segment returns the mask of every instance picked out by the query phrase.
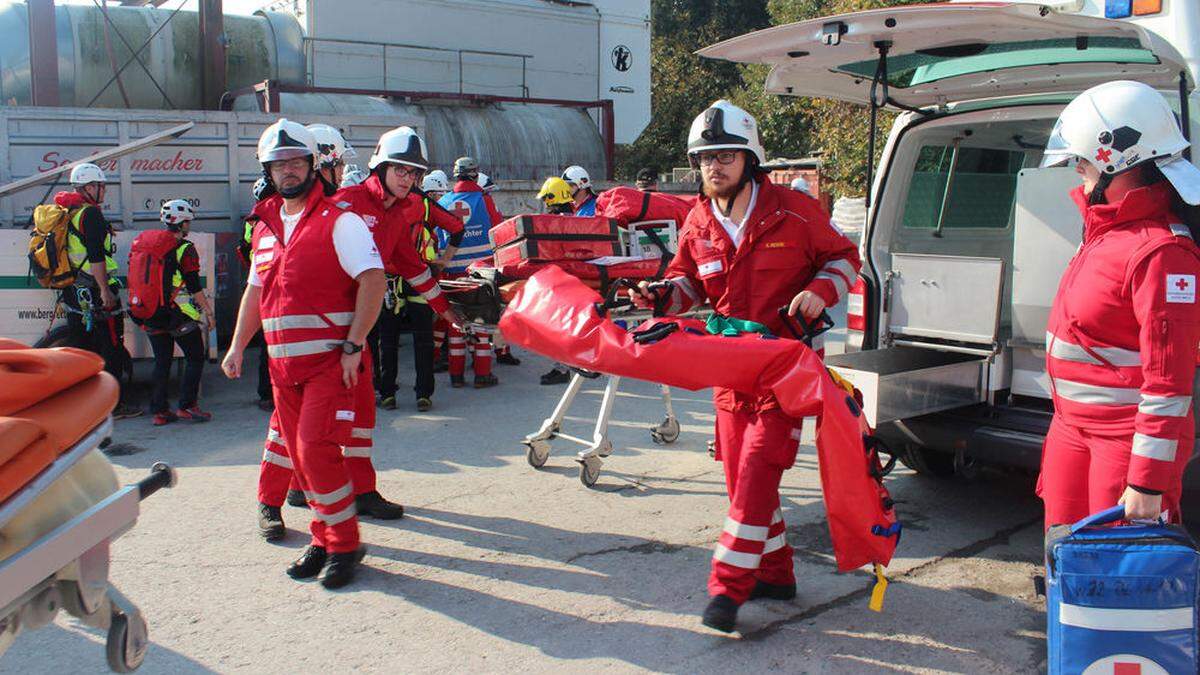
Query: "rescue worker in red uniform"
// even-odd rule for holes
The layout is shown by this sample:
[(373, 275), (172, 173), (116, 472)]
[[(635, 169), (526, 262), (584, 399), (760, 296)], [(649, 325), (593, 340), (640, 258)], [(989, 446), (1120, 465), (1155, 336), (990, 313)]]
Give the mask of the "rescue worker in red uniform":
[[(677, 313), (708, 300), (719, 315), (765, 324), (776, 335), (788, 337), (777, 311), (783, 306), (812, 320), (845, 298), (861, 267), (856, 246), (835, 229), (814, 199), (771, 183), (759, 168), (765, 160), (754, 117), (725, 100), (718, 100), (693, 121), (688, 138), (688, 156), (693, 167), (701, 170), (703, 195), (685, 220), (677, 252), (665, 275), (667, 282), (657, 287), (644, 282), (632, 296), (635, 302), (646, 307), (657, 293), (669, 292), (667, 313)], [(719, 388), (714, 392), (718, 457), (724, 464), (730, 505), (723, 532), (714, 552), (708, 587), (711, 600), (701, 619), (705, 625), (728, 633), (734, 629), (739, 605), (753, 598), (792, 599), (796, 592), (791, 549), (787, 544), (778, 491), (783, 472), (795, 463), (802, 422), (782, 413), (773, 397), (758, 398)]]
[(1153, 88), (1137, 82), (1115, 81), (1089, 89), (1065, 107), (1050, 137), (1043, 166), (1074, 162), (1083, 184), (1070, 194), (1084, 215), (1083, 241), (1060, 281), (1047, 326), (1047, 369), (1055, 412), (1044, 445), (1038, 492), (1045, 504), (1045, 525), (1069, 523), (1119, 503), (1125, 506), (1127, 519), (1151, 519), (1165, 512), (1170, 521), (1180, 522), (1179, 503), (1184, 467), (1191, 455), (1195, 431), (1192, 410), (1193, 383), (1200, 332), (1200, 308), (1195, 287), (1200, 276), (1200, 250), (1194, 240), (1200, 194), (1200, 170), (1181, 156), (1189, 146), (1168, 103)]
[(268, 345), (269, 365), (280, 432), (313, 515), (310, 546), (286, 569), (289, 576), (300, 580), (319, 576), (325, 588), (338, 588), (351, 582), (366, 550), (360, 544), (353, 489), (341, 449), (350, 439), (355, 420), (355, 388), (368, 373), (361, 356), (367, 332), (376, 319), (386, 286), (382, 259), (362, 218), (329, 200), (316, 179), (318, 153), (314, 135), (298, 123), (282, 119), (267, 128), (258, 142), (257, 157), (278, 193), (256, 205), (250, 278), (241, 302), (233, 339), (221, 366), (229, 378), (241, 377), (244, 348), (261, 327)]

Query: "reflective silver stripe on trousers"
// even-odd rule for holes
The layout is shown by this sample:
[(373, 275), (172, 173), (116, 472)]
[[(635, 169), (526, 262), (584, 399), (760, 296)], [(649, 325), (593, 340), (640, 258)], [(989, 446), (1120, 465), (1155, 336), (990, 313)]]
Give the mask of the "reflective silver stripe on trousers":
[(286, 443), (280, 432), (274, 429), (268, 428), (267, 441), (281, 446), (286, 447)]
[(272, 452), (270, 450), (264, 449), (262, 461), (268, 463), (274, 464), (283, 468), (291, 470), (293, 467), (289, 457)]
[(309, 501), (314, 503), (329, 506), (350, 496), (352, 491), (351, 483), (347, 482), (341, 487), (333, 491), (326, 493), (321, 493), (306, 491), (304, 494)]
[(336, 312), (323, 314), (289, 315), (262, 319), (262, 328), (264, 332), (270, 332), (295, 329), (316, 329), (329, 327), (331, 324), (335, 326), (348, 326), (353, 322), (354, 312)]
[(786, 537), (786, 532), (781, 532), (781, 533), (767, 540), (764, 545), (763, 554), (767, 554), (783, 548), (786, 544), (785, 535)]
[(766, 541), (768, 533), (768, 527), (743, 524), (727, 516), (724, 527), (724, 532), (729, 534), (733, 537), (750, 541)]
[(1134, 433), (1132, 451), (1134, 455), (1156, 460), (1171, 462), (1175, 460), (1178, 441), (1159, 438), (1138, 433)]
[(371, 458), (372, 454), (372, 446), (345, 446), (342, 448), (343, 452), (343, 457)]
[(1079, 383), (1059, 378), (1054, 378), (1055, 391), (1059, 397), (1078, 403), (1101, 405), (1137, 405), (1141, 399), (1141, 393), (1139, 389), (1133, 388), (1117, 388)]
[(857, 275), (852, 264), (844, 259), (838, 259), (827, 263), (822, 268), (823, 271), (835, 271), (841, 273), (844, 278), (852, 285)]
[(733, 566), (745, 569), (758, 569), (761, 561), (761, 555), (741, 552), (732, 550), (718, 543), (714, 551), (714, 559)]
[(356, 507), (353, 501), (344, 509), (332, 514), (325, 514), (318, 510), (314, 509), (315, 516), (329, 526), (333, 526), (339, 524), (356, 516)]
[(849, 290), (846, 280), (840, 274), (825, 272), (820, 272), (813, 276), (814, 280), (819, 279), (825, 279), (830, 281), (834, 285), (836, 297), (839, 301)]
[(270, 358), (288, 358), (322, 353), (335, 350), (340, 346), (340, 342), (328, 339), (323, 339), (268, 345), (268, 354)]
[(1160, 396), (1143, 394), (1138, 407), (1138, 412), (1143, 414), (1167, 417), (1186, 417), (1191, 407), (1192, 396)]
[[(1081, 346), (1068, 341), (1047, 331), (1046, 336), (1046, 344), (1051, 357), (1062, 360), (1097, 365), (1107, 365), (1100, 362)], [(1140, 352), (1116, 347), (1088, 347), (1094, 352), (1114, 366), (1123, 367), (1135, 367), (1141, 365)]]
[(354, 438), (369, 439), (373, 438), (373, 428), (352, 427), (351, 437)]

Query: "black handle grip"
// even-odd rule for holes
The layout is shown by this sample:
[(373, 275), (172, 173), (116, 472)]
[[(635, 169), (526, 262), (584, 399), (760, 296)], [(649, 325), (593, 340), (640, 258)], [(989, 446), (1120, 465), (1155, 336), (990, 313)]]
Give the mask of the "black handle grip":
[[(811, 348), (813, 339), (833, 328), (835, 324), (827, 312), (823, 310), (819, 316), (811, 323), (805, 320), (803, 316), (799, 314), (793, 316), (788, 313), (789, 307), (784, 305), (778, 311), (784, 325), (794, 338), (803, 342)], [(797, 330), (795, 323), (799, 325), (801, 330)]]
[(163, 462), (157, 462), (152, 466), (150, 475), (138, 482), (139, 500), (143, 500), (161, 489), (174, 487), (177, 482), (177, 477), (174, 469)]
[[(621, 278), (613, 281), (609, 286), (601, 302), (594, 303), (595, 310), (599, 316), (605, 317), (610, 310), (634, 306), (633, 301), (626, 296), (619, 295), (624, 290), (637, 290), (637, 284), (632, 280)], [(664, 315), (666, 307), (669, 302), (671, 286), (670, 282), (654, 282), (648, 285), (648, 289), (654, 296), (652, 315), (657, 318)]]

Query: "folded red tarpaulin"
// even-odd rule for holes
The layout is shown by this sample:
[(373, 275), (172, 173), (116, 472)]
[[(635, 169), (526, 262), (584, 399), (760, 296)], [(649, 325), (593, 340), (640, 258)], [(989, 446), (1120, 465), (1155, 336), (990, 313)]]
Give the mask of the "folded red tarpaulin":
[(597, 214), (616, 219), (624, 225), (634, 222), (660, 220), (673, 220), (681, 227), (696, 200), (694, 196), (687, 196), (657, 192), (644, 192), (631, 187), (620, 186), (603, 192), (597, 198), (596, 210)]
[[(784, 412), (796, 418), (816, 416), (819, 469), (830, 532), (839, 571), (849, 571), (870, 563), (889, 564), (899, 537), (899, 529), (888, 493), (879, 481), (878, 457), (868, 448), (860, 425), (861, 411), (844, 389), (834, 382), (815, 353), (800, 341), (748, 334), (737, 337), (714, 336), (704, 331), (703, 321), (680, 319), (658, 319), (642, 326), (640, 332), (657, 324), (676, 323), (680, 328), (653, 343), (639, 344), (632, 334), (596, 312), (597, 293), (562, 270), (552, 266), (533, 275), (509, 304), (498, 326), (508, 341), (558, 361), (590, 370), (693, 390), (722, 386), (750, 394), (773, 394)], [(719, 367), (697, 368), (697, 364), (719, 364)]]

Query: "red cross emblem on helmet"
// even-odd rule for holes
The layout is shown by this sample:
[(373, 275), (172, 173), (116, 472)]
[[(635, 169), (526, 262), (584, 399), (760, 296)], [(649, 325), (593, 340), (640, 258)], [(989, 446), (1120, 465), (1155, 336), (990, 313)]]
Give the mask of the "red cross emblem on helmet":
[(1105, 148), (1098, 148), (1096, 155), (1096, 160), (1106, 164), (1109, 163), (1112, 155), (1112, 150)]

